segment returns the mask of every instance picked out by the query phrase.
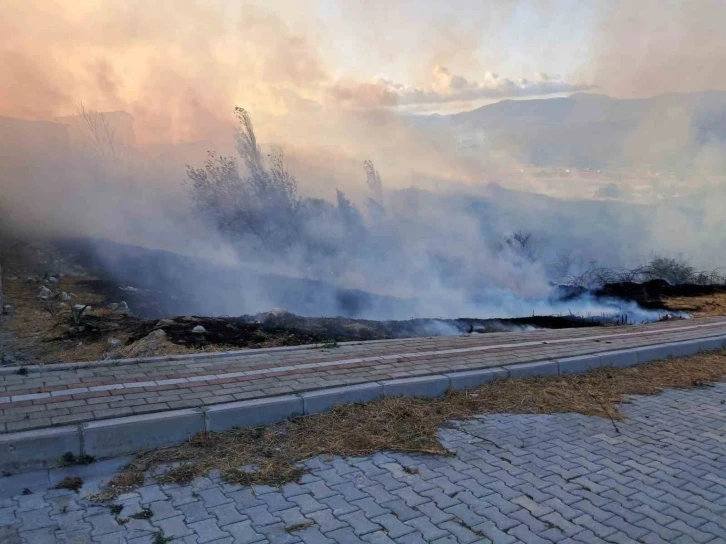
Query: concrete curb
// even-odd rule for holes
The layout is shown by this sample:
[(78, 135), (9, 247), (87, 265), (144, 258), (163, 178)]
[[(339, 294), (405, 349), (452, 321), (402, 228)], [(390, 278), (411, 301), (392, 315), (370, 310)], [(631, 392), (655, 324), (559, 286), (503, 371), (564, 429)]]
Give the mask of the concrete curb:
[(487, 383), (506, 378), (509, 376), (509, 371), (502, 367), (490, 367), (490, 368), (479, 370), (457, 372), (445, 375), (449, 378), (453, 390), (471, 389)]
[(434, 397), (443, 395), (450, 389), (458, 390), (471, 388), (500, 379), (574, 374), (601, 367), (628, 367), (648, 362), (726, 348), (726, 335), (559, 359), (530, 362), (458, 372), (414, 377), (317, 390), (302, 393), (209, 406), (205, 409), (184, 409), (83, 423), (77, 426), (55, 427), (0, 435), (0, 468), (15, 471), (31, 466), (50, 465), (63, 453), (86, 454), (101, 458), (118, 456), (181, 443), (200, 431), (223, 431), (234, 427), (257, 426), (273, 423), (304, 414), (313, 414), (327, 411), (336, 405), (370, 401), (383, 396)]
[(451, 387), (451, 381), (449, 377), (445, 375), (431, 375), (425, 376), (382, 381), (383, 395), (390, 397), (398, 396), (411, 397), (437, 397), (443, 395)]
[(0, 467), (7, 470), (14, 471), (55, 461), (67, 451), (80, 456), (82, 448), (82, 436), (79, 428), (74, 426), (65, 426), (18, 432), (0, 435)]
[(375, 400), (384, 395), (384, 388), (382, 384), (375, 382), (371, 383), (364, 383), (350, 386), (319, 390), (302, 393), (300, 396), (303, 402), (304, 414), (314, 414), (328, 411), (337, 405), (346, 404), (367, 402)]
[(503, 367), (509, 371), (509, 377), (514, 378), (522, 378), (557, 375), (559, 372), (558, 362), (554, 360), (545, 360), (543, 361), (539, 361), (506, 365)]
[(556, 360), (558, 367), (558, 373), (561, 375), (583, 373), (596, 368), (600, 368), (603, 364), (602, 358), (598, 355), (584, 355), (558, 359)]
[(82, 453), (101, 458), (134, 453), (140, 451), (179, 444), (206, 428), (203, 411), (195, 409), (184, 409), (89, 422), (81, 425)]
[(206, 430), (214, 432), (222, 431), (237, 427), (266, 425), (303, 414), (303, 399), (298, 395), (284, 395), (286, 396), (271, 397), (216, 405), (208, 407), (206, 411), (207, 422)]

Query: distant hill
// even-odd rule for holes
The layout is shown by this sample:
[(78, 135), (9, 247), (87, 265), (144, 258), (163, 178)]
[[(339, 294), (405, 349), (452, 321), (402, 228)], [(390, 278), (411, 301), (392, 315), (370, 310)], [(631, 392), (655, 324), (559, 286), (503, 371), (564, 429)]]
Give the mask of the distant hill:
[(619, 99), (597, 94), (580, 93), (564, 98), (528, 100), (506, 100), (470, 111), (447, 116), (437, 115), (418, 118), (416, 124), (451, 131), (467, 147), (478, 153), (489, 151), (508, 154), (521, 162), (545, 166), (570, 166), (582, 168), (642, 168), (686, 174), (693, 169), (712, 172), (726, 172), (726, 90), (687, 94), (667, 94), (645, 99)]

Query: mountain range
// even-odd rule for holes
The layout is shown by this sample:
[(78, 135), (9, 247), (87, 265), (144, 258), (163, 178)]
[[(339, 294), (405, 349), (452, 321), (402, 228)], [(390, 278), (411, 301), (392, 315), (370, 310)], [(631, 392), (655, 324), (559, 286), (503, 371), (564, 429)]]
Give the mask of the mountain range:
[(419, 126), (442, 131), (457, 138), (461, 150), (477, 153), (505, 154), (525, 164), (586, 168), (634, 168), (672, 172), (684, 175), (695, 169), (700, 172), (723, 173), (726, 167), (726, 91), (709, 91), (689, 94), (666, 94), (644, 99), (618, 99), (599, 94), (579, 93), (563, 98), (520, 100), (506, 100), (470, 111), (449, 115), (419, 116), (415, 123)]

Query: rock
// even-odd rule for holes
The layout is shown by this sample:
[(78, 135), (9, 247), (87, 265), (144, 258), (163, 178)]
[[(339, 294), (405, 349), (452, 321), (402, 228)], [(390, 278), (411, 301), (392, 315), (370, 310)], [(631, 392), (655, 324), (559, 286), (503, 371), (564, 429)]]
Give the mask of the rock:
[(3, 307), (3, 314), (7, 315), (11, 315), (14, 313), (15, 307), (11, 304), (5, 304)]
[(175, 325), (174, 321), (170, 319), (159, 319), (155, 325), (155, 329), (160, 329), (164, 327), (167, 327)]
[(108, 308), (112, 311), (116, 313), (124, 313), (124, 314), (129, 312), (129, 308), (128, 304), (124, 301), (123, 301), (119, 303), (112, 303), (108, 305)]
[(267, 319), (271, 317), (278, 317), (291, 313), (283, 308), (274, 308), (266, 312), (262, 312), (255, 315), (255, 317), (258, 321), (263, 322)]
[(155, 352), (169, 344), (166, 333), (161, 328), (153, 331), (148, 335), (135, 342), (127, 348), (125, 355), (129, 357), (141, 357), (153, 355)]
[(192, 333), (199, 334), (206, 334), (207, 331), (206, 330), (202, 325), (197, 325), (192, 329)]
[(44, 286), (42, 286), (37, 296), (39, 299), (43, 300), (47, 300), (51, 298), (52, 296), (52, 291), (48, 288)]
[(120, 354), (121, 344), (121, 340), (114, 338), (107, 338), (107, 347), (104, 354), (104, 359), (119, 358)]
[(15, 354), (9, 353), (7, 354), (3, 354), (0, 360), (0, 366), (15, 366), (20, 364), (21, 358)]
[(71, 296), (66, 292), (62, 292), (61, 295), (61, 301), (67, 303), (71, 301)]
[(56, 277), (52, 276), (50, 277), (49, 277), (47, 281), (51, 283), (57, 283), (58, 281), (58, 279)]
[(90, 311), (92, 307), (84, 304), (77, 304), (73, 306), (74, 310), (79, 312), (82, 311)]

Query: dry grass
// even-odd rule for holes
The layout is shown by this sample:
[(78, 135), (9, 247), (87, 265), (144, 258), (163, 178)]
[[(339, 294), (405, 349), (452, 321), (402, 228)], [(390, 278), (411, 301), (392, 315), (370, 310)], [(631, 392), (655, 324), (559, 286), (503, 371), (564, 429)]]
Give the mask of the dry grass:
[[(99, 498), (107, 500), (114, 497), (114, 490), (127, 491), (136, 481), (140, 486), (144, 472), (170, 465), (174, 467), (158, 476), (161, 482), (187, 483), (217, 468), (228, 482), (246, 485), (260, 483), (275, 485), (297, 480), (304, 471), (298, 463), (318, 455), (363, 456), (382, 450), (445, 455), (450, 453), (437, 441), (437, 428), (452, 420), (463, 420), (478, 414), (497, 413), (520, 413), (543, 414), (574, 412), (616, 420), (624, 417), (616, 406), (624, 401), (626, 395), (651, 395), (667, 388), (691, 388), (722, 380), (726, 373), (726, 352), (714, 352), (681, 359), (657, 362), (626, 369), (598, 369), (582, 375), (501, 381), (485, 385), (475, 390), (448, 393), (444, 398), (430, 399), (384, 398), (374, 402), (341, 406), (327, 413), (301, 417), (265, 427), (236, 429), (220, 433), (200, 433), (181, 446), (141, 453)], [(118, 480), (124, 473), (130, 475), (121, 486)]]
[(703, 317), (722, 316), (726, 315), (726, 293), (717, 293), (710, 295), (699, 296), (693, 297), (672, 297), (664, 299), (664, 303), (667, 308), (671, 310), (688, 312), (697, 317)]
[(68, 476), (61, 481), (56, 485), (55, 489), (64, 489), (71, 490), (78, 493), (81, 488), (83, 484), (83, 480), (79, 477), (75, 476)]
[[(29, 281), (23, 276), (11, 281), (5, 276), (3, 283), (6, 299), (14, 305), (15, 309), (12, 315), (5, 319), (5, 325), (16, 337), (13, 347), (8, 346), (8, 350), (30, 353), (42, 363), (74, 362), (102, 360), (107, 356), (108, 339), (112, 337), (120, 341), (122, 348), (111, 356), (115, 358), (129, 358), (143, 356), (165, 356), (227, 351), (241, 348), (220, 344), (213, 344), (200, 347), (188, 346), (165, 341), (152, 351), (141, 350), (138, 343), (126, 344), (133, 330), (123, 323), (123, 317), (108, 309), (104, 297), (88, 288), (90, 277), (60, 277), (57, 283), (45, 284), (38, 281)], [(79, 339), (63, 338), (71, 322), (71, 307), (76, 304), (87, 304), (91, 307), (84, 315), (104, 322), (110, 329), (98, 338), (83, 337)], [(51, 301), (40, 301), (36, 295), (44, 284), (55, 294)], [(65, 305), (60, 304), (59, 294), (64, 291), (72, 294), (72, 301)]]
[[(71, 306), (75, 304), (88, 304), (92, 308), (86, 315), (107, 316), (108, 310), (96, 307), (104, 303), (103, 297), (88, 290), (81, 281), (89, 278), (61, 277), (56, 284), (48, 284), (54, 295), (64, 291), (73, 294), (72, 302), (67, 305), (61, 305), (57, 297), (49, 301), (42, 301), (36, 297), (43, 283), (26, 281), (23, 277), (11, 282), (4, 278), (3, 285), (6, 298), (12, 302), (15, 308), (13, 313), (7, 320), (7, 328), (15, 334), (18, 340), (18, 347), (24, 350), (32, 350), (42, 363), (56, 362), (85, 361), (102, 359), (107, 348), (106, 337), (94, 342), (82, 342), (60, 339), (71, 322)], [(124, 342), (128, 336), (121, 331), (115, 337)]]

